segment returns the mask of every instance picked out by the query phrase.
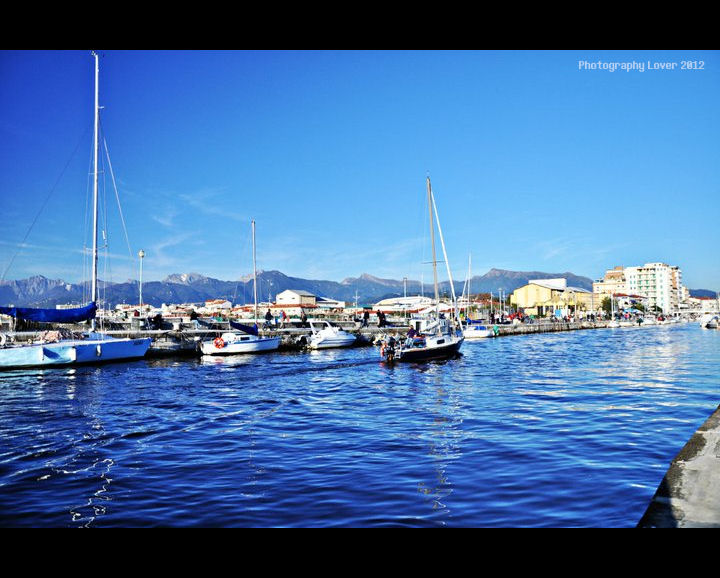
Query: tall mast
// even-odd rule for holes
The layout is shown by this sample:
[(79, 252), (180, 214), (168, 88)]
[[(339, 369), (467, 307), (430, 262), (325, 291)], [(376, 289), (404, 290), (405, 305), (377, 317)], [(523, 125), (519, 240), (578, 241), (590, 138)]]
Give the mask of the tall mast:
[[(448, 259), (439, 218), (439, 214), (435, 202), (434, 196), (431, 192), (431, 198), (434, 210), (444, 258), (450, 286), (454, 313), (453, 320), (455, 323), (457, 316), (457, 300), (454, 288), (454, 283)], [(434, 257), (434, 244), (433, 246), (433, 259)], [(429, 185), (429, 177), (428, 179), (428, 187)], [(437, 283), (437, 278), (435, 282)], [(437, 287), (436, 292), (437, 294)]]
[(435, 245), (434, 232), (433, 205), (431, 187), (429, 175), (426, 180), (427, 184), (427, 190), (429, 213), (429, 218), (432, 253), (432, 259), (434, 282), (434, 290), (436, 305), (439, 309), (439, 293), (438, 289), (437, 266)]
[(253, 219), (251, 222), (252, 234), (253, 256), (253, 269), (254, 291), (254, 312), (256, 323), (258, 318), (258, 312), (257, 305), (258, 307), (257, 294), (257, 284), (256, 261), (255, 234), (255, 222)]
[[(92, 273), (91, 300), (97, 304), (98, 291), (97, 282), (97, 273), (98, 251), (97, 243), (98, 239), (98, 149), (99, 137), (98, 133), (99, 129), (99, 57), (97, 53), (93, 51), (92, 55), (95, 59), (95, 82), (94, 117), (94, 130), (93, 153), (94, 158), (93, 193), (93, 238), (92, 261)], [(96, 318), (94, 317), (91, 323), (92, 330), (96, 329)]]

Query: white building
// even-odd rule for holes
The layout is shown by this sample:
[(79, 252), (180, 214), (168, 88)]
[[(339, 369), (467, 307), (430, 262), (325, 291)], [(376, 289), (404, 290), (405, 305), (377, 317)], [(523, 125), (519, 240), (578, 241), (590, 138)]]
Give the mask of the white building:
[(663, 313), (677, 313), (680, 309), (680, 304), (687, 299), (688, 292), (682, 285), (682, 278), (681, 271), (678, 266), (672, 266), (662, 263), (647, 263), (642, 266), (625, 267), (624, 269), (628, 292), (646, 296), (648, 305), (651, 309), (656, 306), (661, 309)]
[(292, 290), (288, 289), (276, 295), (276, 306), (295, 307), (316, 307), (316, 297), (312, 293), (302, 290)]

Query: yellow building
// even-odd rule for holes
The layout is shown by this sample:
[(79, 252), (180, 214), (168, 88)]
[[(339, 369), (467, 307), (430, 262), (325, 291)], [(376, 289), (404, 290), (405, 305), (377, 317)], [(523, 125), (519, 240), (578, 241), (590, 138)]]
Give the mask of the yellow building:
[(511, 304), (518, 310), (522, 310), (525, 314), (541, 316), (556, 315), (565, 316), (577, 313), (581, 315), (589, 314), (599, 307), (600, 303), (594, 303), (592, 292), (578, 287), (568, 287), (566, 278), (552, 279), (529, 280), (528, 284), (513, 291), (510, 297)]

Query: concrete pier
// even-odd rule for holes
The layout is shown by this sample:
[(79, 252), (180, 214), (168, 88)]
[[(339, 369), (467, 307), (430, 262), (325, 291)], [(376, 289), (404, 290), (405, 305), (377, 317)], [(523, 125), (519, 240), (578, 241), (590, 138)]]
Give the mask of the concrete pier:
[(714, 412), (690, 439), (671, 463), (669, 468), (643, 516), (637, 526), (641, 528), (689, 528), (720, 527), (720, 406)]

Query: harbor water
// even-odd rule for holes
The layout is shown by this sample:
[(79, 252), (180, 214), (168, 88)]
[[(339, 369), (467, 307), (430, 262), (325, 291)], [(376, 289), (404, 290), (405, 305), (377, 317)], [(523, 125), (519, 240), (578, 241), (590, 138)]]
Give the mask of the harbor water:
[(216, 357), (151, 359), (76, 368), (0, 372), (0, 527), (634, 527), (644, 513), (671, 460), (720, 403), (720, 330), (704, 330), (694, 323), (664, 326), (602, 329), (513, 336), (464, 343), (460, 359), (422, 364), (382, 364), (377, 347)]

